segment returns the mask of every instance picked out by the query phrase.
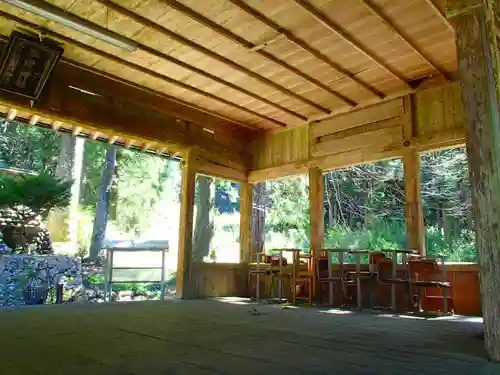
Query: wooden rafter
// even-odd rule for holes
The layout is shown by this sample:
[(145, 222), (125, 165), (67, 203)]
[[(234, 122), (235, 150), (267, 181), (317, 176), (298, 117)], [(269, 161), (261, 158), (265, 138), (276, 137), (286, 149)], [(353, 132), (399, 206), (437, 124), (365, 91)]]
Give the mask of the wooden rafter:
[(32, 115), (29, 120), (29, 125), (33, 126), (37, 124), (40, 119), (40, 116), (34, 115)]
[(37, 25), (0, 10), (0, 16), (13, 22), (35, 31), (43, 31), (44, 35), (51, 37), (65, 43), (71, 44), (86, 51), (118, 63), (140, 72), (151, 76), (155, 78), (198, 94), (232, 107), (280, 126), (284, 127), (286, 124), (252, 110), (215, 95), (192, 86), (155, 71), (133, 63), (106, 52), (100, 50), (50, 30), (41, 27)]
[(236, 91), (238, 91), (244, 94), (262, 102), (277, 109), (302, 120), (306, 120), (308, 118), (279, 104), (273, 102), (265, 98), (246, 89), (224, 80), (204, 70), (200, 69), (152, 48), (141, 43), (135, 42), (138, 49), (150, 54), (156, 57), (177, 65), (185, 69), (200, 75), (214, 81), (219, 84), (226, 86)]
[(72, 129), (72, 133), (74, 136), (78, 136), (81, 132), (82, 131), (82, 127), (78, 126), (77, 126)]
[(363, 81), (337, 63), (332, 60), (321, 52), (313, 48), (303, 40), (297, 37), (289, 31), (280, 26), (242, 1), (240, 0), (229, 0), (231, 3), (261, 22), (273, 30), (286, 36), (288, 40), (313, 56), (323, 62), (342, 75), (350, 79), (358, 85), (380, 98), (384, 98), (386, 95), (379, 90)]
[[(63, 123), (60, 121), (54, 120), (56, 121), (53, 121), (52, 125), (52, 129), (57, 132), (62, 127)], [(91, 138), (93, 139), (97, 139), (97, 135), (96, 138)], [(98, 134), (100, 133), (95, 132)]]
[[(143, 51), (156, 57), (167, 61), (178, 66), (209, 79), (249, 96), (264, 103), (288, 114), (305, 121), (308, 118), (283, 106), (267, 99), (244, 88), (222, 79), (215, 75), (209, 73), (202, 69), (196, 68), (196, 67), (178, 59), (136, 41), (132, 41), (136, 45), (138, 49)], [(123, 36), (125, 40), (130, 39)], [(105, 1), (103, 2), (107, 3), (109, 2)]]
[(321, 12), (316, 9), (308, 0), (292, 0), (301, 7), (326, 28), (343, 40), (350, 44), (356, 50), (364, 55), (376, 64), (384, 69), (393, 76), (402, 82), (406, 84), (409, 89), (410, 87), (405, 77), (394, 69), (375, 54), (369, 51), (359, 42), (350, 35), (338, 25)]
[(13, 108), (10, 108), (7, 113), (6, 118), (8, 121), (12, 121), (16, 118), (17, 114), (17, 110)]
[[(326, 113), (330, 113), (329, 109), (318, 104), (293, 91), (274, 82), (229, 59), (170, 30), (115, 3), (109, 0), (96, 0), (110, 9), (119, 13), (133, 20), (138, 23), (155, 31), (181, 44), (191, 48), (196, 51), (248, 76), (253, 78), (264, 84), (300, 101), (303, 103), (315, 108), (320, 111)], [(309, 81), (314, 84), (311, 77)]]
[(369, 10), (377, 17), (397, 36), (410, 47), (419, 56), (431, 67), (435, 70), (441, 75), (448, 79), (449, 79), (448, 72), (437, 63), (435, 62), (433, 58), (427, 55), (406, 33), (406, 32), (399, 27), (395, 25), (393, 21), (381, 10), (379, 6), (375, 4), (372, 0), (360, 0), (366, 7)]
[[(278, 32), (278, 36), (267, 42), (260, 45), (256, 45), (252, 43), (223, 27), (190, 8), (175, 0), (160, 0), (165, 4), (188, 17), (209, 28), (220, 35), (256, 53), (270, 61), (295, 74), (306, 80), (327, 92), (335, 96), (350, 106), (355, 106), (358, 104), (344, 95), (287, 63), (277, 58), (273, 55), (263, 50), (269, 44), (283, 37), (289, 38), (290, 33), (284, 30), (274, 29)], [(327, 58), (322, 55), (320, 59)], [(325, 62), (329, 63), (328, 61), (322, 60)]]
[(100, 132), (96, 131), (92, 132), (90, 135), (90, 139), (95, 140), (97, 140), (101, 134)]
[(438, 17), (442, 20), (443, 24), (445, 24), (450, 31), (454, 32), (454, 29), (451, 23), (447, 18), (446, 16), (441, 10), (435, 2), (435, 0), (424, 0)]

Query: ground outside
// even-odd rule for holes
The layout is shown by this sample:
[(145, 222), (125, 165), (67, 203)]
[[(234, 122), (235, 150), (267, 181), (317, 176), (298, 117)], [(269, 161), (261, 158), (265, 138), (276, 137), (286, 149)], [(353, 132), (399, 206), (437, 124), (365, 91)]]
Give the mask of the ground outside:
[(229, 374), (247, 375), (310, 374), (375, 375), (382, 374), (454, 374), (500, 374), (500, 365), (486, 361), (481, 320), (456, 317), (444, 319), (405, 318), (388, 315), (308, 308), (286, 308), (276, 305), (250, 304), (246, 300), (231, 299), (186, 301), (173, 299), (169, 301), (32, 307), (0, 310), (0, 330), (2, 334), (0, 375), (84, 375)]

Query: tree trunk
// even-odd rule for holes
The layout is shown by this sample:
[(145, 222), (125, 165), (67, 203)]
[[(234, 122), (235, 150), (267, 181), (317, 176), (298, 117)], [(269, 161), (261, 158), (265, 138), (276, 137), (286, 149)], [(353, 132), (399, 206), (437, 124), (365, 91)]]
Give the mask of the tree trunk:
[(264, 251), (265, 241), (265, 234), (266, 212), (265, 212), (268, 199), (266, 186), (265, 182), (254, 184), (254, 193), (253, 202), (254, 200), (252, 219), (252, 238), (253, 248), (255, 252), (259, 253)]
[[(326, 224), (327, 224), (328, 228), (331, 228), (335, 226), (336, 220), (336, 209), (334, 201), (333, 203), (332, 193), (330, 187), (333, 185), (331, 181), (332, 180), (331, 173), (327, 173), (325, 176), (325, 180), (324, 184), (325, 188), (325, 198), (327, 205), (327, 210), (328, 220)], [(335, 190), (334, 186), (333, 189)]]
[(118, 185), (120, 169), (120, 160), (122, 157), (121, 149), (117, 149), (116, 156), (115, 166), (113, 176), (113, 181), (110, 187), (110, 196), (108, 214), (108, 220), (116, 220), (118, 216), (119, 187)]
[(89, 255), (90, 259), (93, 260), (97, 259), (101, 250), (106, 231), (110, 198), (111, 193), (111, 189), (116, 162), (117, 148), (110, 145), (106, 153), (106, 163), (101, 178), (99, 198), (97, 203), (90, 248)]
[(456, 40), (462, 87), (462, 99), (467, 119), (467, 148), (472, 196), (472, 208), (476, 232), (476, 246), (480, 269), (480, 279), (485, 330), (485, 342), (490, 359), (500, 362), (500, 227), (498, 223), (500, 212), (500, 146), (499, 89), (500, 83), (498, 79), (500, 73), (498, 44), (494, 29), (494, 0), (467, 2), (454, 0), (448, 2), (448, 11), (456, 30)]
[(214, 201), (211, 192), (214, 181), (212, 178), (204, 176), (198, 176), (198, 199), (196, 203), (196, 209), (197, 207), (192, 257), (194, 262), (202, 262), (204, 258), (210, 254), (210, 245), (214, 232), (214, 224), (210, 217), (210, 214), (214, 205)]
[(84, 139), (78, 138), (70, 134), (61, 134), (61, 146), (55, 173), (56, 177), (64, 181), (74, 181), (71, 190), (71, 201), (68, 207), (54, 210), (50, 213), (48, 223), (48, 228), (51, 233), (54, 242), (70, 242), (74, 246), (77, 240), (78, 222), (78, 210), (80, 193), (83, 159)]

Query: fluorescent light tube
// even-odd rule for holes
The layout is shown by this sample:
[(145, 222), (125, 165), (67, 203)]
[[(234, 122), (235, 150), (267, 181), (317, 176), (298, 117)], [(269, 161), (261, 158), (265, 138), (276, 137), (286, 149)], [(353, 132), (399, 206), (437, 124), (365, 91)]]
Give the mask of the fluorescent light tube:
[(137, 45), (129, 39), (91, 22), (68, 12), (42, 0), (0, 0), (3, 2), (17, 7), (26, 11), (47, 19), (56, 22), (80, 32), (98, 39), (125, 50), (132, 52), (137, 49)]

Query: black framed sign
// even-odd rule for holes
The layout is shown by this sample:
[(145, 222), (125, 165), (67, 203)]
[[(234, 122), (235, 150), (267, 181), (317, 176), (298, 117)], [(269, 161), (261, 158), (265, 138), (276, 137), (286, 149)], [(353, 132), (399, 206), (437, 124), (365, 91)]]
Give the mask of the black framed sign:
[(62, 47), (52, 41), (42, 42), (35, 37), (26, 35), (13, 30), (3, 55), (0, 70), (0, 89), (24, 96), (33, 99), (37, 99), (40, 95), (53, 69), (64, 51)]

